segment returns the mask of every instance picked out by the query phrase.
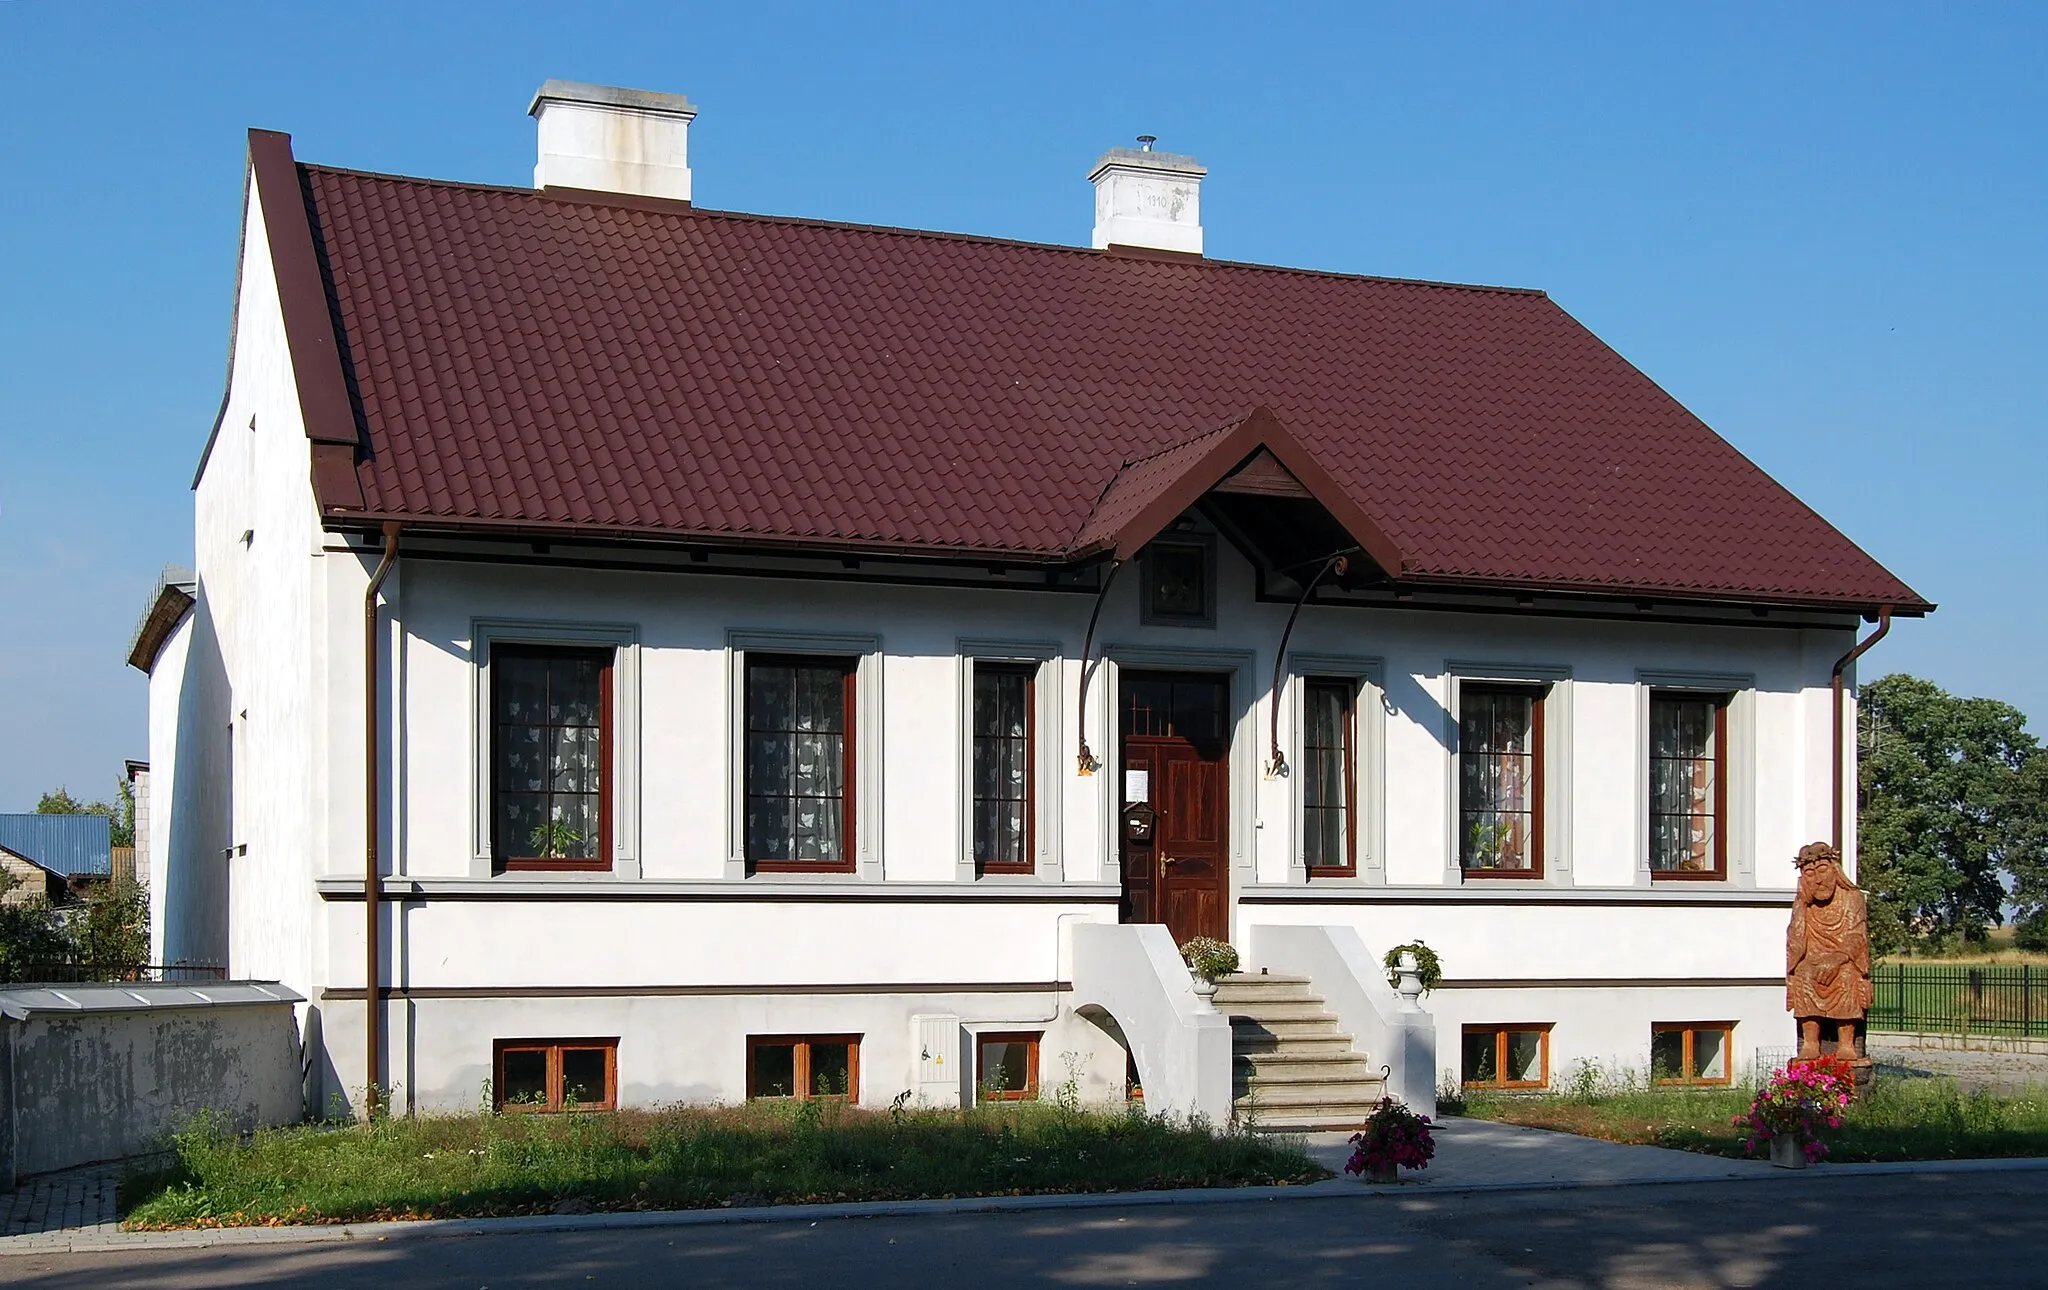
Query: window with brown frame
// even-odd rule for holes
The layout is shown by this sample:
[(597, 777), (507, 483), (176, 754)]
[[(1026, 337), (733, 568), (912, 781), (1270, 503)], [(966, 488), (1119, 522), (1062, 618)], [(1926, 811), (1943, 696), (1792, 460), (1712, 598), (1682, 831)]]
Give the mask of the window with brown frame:
[(745, 666), (745, 853), (750, 866), (757, 871), (802, 872), (852, 872), (855, 867), (855, 724), (856, 662), (850, 659), (748, 654)]
[(493, 720), (491, 759), (493, 814), (492, 847), (497, 866), (503, 869), (605, 870), (611, 866), (613, 650), (495, 643), (490, 646), (490, 683)]
[(985, 1101), (1036, 1100), (1039, 1093), (1038, 1069), (1041, 1032), (1014, 1032), (1010, 1033), (984, 1033), (976, 1036), (977, 1060), (976, 1081), (979, 1099)]
[(1354, 748), (1356, 681), (1337, 678), (1308, 678), (1304, 685), (1304, 724), (1302, 750), (1303, 851), (1309, 877), (1348, 877), (1356, 872), (1355, 752)]
[(588, 1038), (568, 1040), (500, 1040), (495, 1042), (493, 1100), (497, 1109), (507, 1112), (548, 1112), (616, 1109), (617, 1038)]
[(1649, 710), (1648, 855), (1653, 879), (1719, 879), (1726, 875), (1726, 782), (1725, 765), (1727, 696), (1652, 691)]
[(1548, 1040), (1551, 1028), (1549, 1023), (1508, 1025), (1465, 1025), (1462, 1033), (1462, 1081), (1465, 1085), (1509, 1089), (1535, 1089), (1549, 1086)]
[(1029, 873), (1034, 869), (1032, 826), (1035, 743), (1033, 724), (1034, 678), (1030, 666), (975, 663), (973, 667), (972, 721), (973, 853), (979, 873)]
[(1468, 684), (1461, 687), (1459, 725), (1459, 809), (1461, 866), (1468, 876), (1541, 878), (1543, 869), (1544, 691), (1541, 687)]
[(829, 1036), (749, 1036), (747, 1043), (747, 1096), (749, 1100), (831, 1100), (857, 1103), (859, 1094), (859, 1035), (833, 1035)]
[(1651, 1061), (1653, 1080), (1660, 1084), (1729, 1084), (1732, 1079), (1732, 1022), (1705, 1023), (1655, 1023), (1652, 1028)]

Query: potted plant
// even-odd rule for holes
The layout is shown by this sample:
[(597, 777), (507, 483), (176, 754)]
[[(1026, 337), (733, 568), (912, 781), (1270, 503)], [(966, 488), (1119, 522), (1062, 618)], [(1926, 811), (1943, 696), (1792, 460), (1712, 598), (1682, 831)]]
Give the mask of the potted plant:
[(1415, 970), (1420, 982), (1421, 993), (1425, 995), (1435, 989), (1442, 979), (1442, 969), (1439, 955), (1419, 939), (1393, 948), (1383, 956), (1383, 965), (1387, 971), (1389, 984), (1398, 990), (1401, 986), (1400, 973), (1403, 954), (1414, 954)]
[(1240, 957), (1235, 948), (1225, 942), (1207, 937), (1194, 937), (1178, 948), (1195, 978), (1193, 988), (1201, 1007), (1212, 1008), (1218, 980), (1239, 971)]
[(1363, 1130), (1349, 1139), (1355, 1150), (1344, 1168), (1347, 1174), (1362, 1175), (1368, 1183), (1387, 1184), (1397, 1182), (1399, 1168), (1424, 1169), (1435, 1153), (1430, 1117), (1417, 1114), (1397, 1098), (1383, 1097), (1368, 1118)]
[(1751, 1154), (1767, 1152), (1773, 1165), (1786, 1168), (1802, 1168), (1825, 1159), (1830, 1151), (1820, 1134), (1842, 1126), (1842, 1110), (1850, 1103), (1854, 1083), (1840, 1063), (1829, 1059), (1795, 1061), (1774, 1072), (1764, 1087), (1758, 1091), (1747, 1113), (1732, 1118), (1733, 1125), (1749, 1130), (1744, 1149)]

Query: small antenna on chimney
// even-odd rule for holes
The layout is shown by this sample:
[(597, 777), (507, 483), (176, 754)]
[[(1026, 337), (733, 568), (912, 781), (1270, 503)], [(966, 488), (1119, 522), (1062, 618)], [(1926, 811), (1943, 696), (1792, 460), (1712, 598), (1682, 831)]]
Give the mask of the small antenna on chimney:
[(1137, 141), (1140, 145), (1140, 151), (1149, 152), (1153, 150), (1153, 145), (1156, 141), (1156, 136), (1148, 134), (1137, 136)]

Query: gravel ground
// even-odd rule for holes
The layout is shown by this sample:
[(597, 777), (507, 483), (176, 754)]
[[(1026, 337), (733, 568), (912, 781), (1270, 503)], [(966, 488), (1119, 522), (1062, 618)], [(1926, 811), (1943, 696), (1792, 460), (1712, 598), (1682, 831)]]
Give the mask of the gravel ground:
[(1981, 1051), (1921, 1045), (1882, 1036), (1872, 1036), (1868, 1042), (1868, 1053), (1878, 1065), (1880, 1077), (1911, 1078), (1954, 1078), (1968, 1090), (1987, 1089), (2004, 1094), (2018, 1094), (2032, 1089), (2048, 1095), (2048, 1053)]

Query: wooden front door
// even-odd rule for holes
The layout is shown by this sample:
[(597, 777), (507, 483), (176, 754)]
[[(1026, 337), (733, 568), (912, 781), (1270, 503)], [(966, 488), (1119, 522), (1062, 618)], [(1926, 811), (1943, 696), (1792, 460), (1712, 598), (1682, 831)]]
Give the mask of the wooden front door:
[(1228, 791), (1229, 723), (1227, 679), (1211, 675), (1125, 671), (1120, 678), (1120, 690), (1122, 914), (1123, 921), (1165, 923), (1178, 946), (1196, 935), (1228, 939)]

